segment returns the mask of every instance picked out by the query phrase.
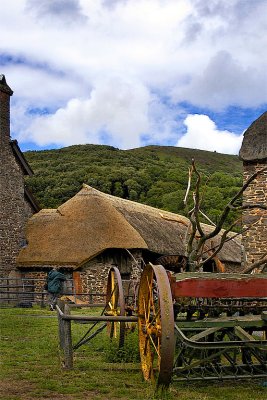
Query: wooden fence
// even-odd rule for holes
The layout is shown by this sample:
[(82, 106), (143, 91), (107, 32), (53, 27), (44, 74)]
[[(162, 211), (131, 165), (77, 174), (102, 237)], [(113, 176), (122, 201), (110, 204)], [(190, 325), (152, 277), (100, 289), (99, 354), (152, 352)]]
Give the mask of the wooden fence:
[[(34, 305), (38, 305), (44, 307), (48, 304), (49, 294), (44, 288), (47, 279), (23, 278), (0, 278), (0, 307), (13, 306), (28, 308)], [(87, 303), (91, 304), (95, 303), (95, 299), (104, 298), (105, 294), (103, 293), (77, 293), (72, 279), (67, 279), (66, 282), (65, 289), (63, 289), (62, 295), (66, 296), (70, 296), (75, 303), (81, 296)]]
[[(108, 322), (111, 323), (121, 322), (136, 323), (138, 322), (138, 316), (114, 315), (106, 315), (104, 312), (108, 304), (102, 304), (103, 309), (100, 315), (73, 315), (71, 312), (72, 308), (77, 306), (69, 304), (61, 300), (59, 300), (56, 307), (57, 310), (58, 322), (59, 346), (62, 351), (63, 362), (62, 363), (63, 368), (68, 369), (73, 369), (73, 351), (77, 349), (84, 344), (88, 342), (106, 327)], [(77, 344), (73, 346), (72, 339), (72, 322), (85, 324), (89, 324), (91, 327), (84, 336), (79, 340)], [(89, 308), (93, 305), (87, 304), (78, 306), (79, 307), (87, 307)], [(92, 328), (97, 328), (93, 332)], [(96, 324), (101, 323), (101, 326)]]

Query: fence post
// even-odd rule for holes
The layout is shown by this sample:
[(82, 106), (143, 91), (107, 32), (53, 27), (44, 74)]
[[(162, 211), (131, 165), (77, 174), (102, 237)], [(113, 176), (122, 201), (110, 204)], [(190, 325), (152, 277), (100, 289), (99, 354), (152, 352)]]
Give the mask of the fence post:
[(44, 299), (45, 293), (44, 294), (43, 290), (42, 288), (41, 297), (41, 303), (40, 307), (43, 308), (45, 308), (45, 303)]
[(10, 285), (9, 278), (6, 279), (7, 289), (7, 303), (9, 306), (10, 302), (10, 292), (9, 294), (10, 290)]
[[(64, 356), (64, 368), (67, 369), (72, 369), (73, 367), (73, 350), (72, 345), (71, 324), (71, 320), (67, 320), (63, 318), (62, 321), (62, 325), (63, 325), (62, 329), (63, 337), (64, 338), (62, 342), (63, 346)], [(69, 305), (65, 303), (63, 311), (65, 315), (70, 315), (70, 309)]]
[[(64, 336), (63, 325), (63, 321), (61, 316), (58, 310), (57, 311), (58, 323), (58, 327), (59, 345), (61, 350), (65, 349), (64, 348)], [(64, 312), (64, 303), (62, 300), (58, 300), (57, 302), (57, 306), (59, 307), (62, 312)]]

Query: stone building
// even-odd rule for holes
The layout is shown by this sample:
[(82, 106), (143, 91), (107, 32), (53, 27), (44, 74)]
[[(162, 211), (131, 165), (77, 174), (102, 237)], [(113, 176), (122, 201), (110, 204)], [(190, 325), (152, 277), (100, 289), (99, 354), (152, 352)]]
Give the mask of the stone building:
[[(47, 268), (53, 266), (64, 268), (65, 273), (74, 280), (76, 293), (104, 292), (106, 287), (108, 271), (112, 265), (116, 264), (125, 280), (138, 276), (140, 272), (140, 267), (149, 262), (155, 263), (158, 258), (167, 255), (172, 267), (176, 267), (180, 257), (185, 256), (185, 243), (184, 239), (187, 233), (188, 219), (183, 216), (164, 211), (145, 205), (106, 194), (99, 191), (85, 184), (80, 192), (56, 209), (45, 209), (31, 217), (27, 225), (26, 234), (28, 245), (21, 250), (17, 259), (18, 265), (23, 277), (39, 276), (41, 278), (46, 276)], [(240, 271), (241, 245), (236, 241), (228, 241), (218, 255), (226, 267), (226, 271)], [(213, 227), (203, 224), (203, 229), (208, 233)], [(216, 245), (220, 238), (213, 239), (212, 246)]]
[[(245, 181), (256, 172), (267, 166), (267, 111), (251, 124), (251, 126), (245, 132), (239, 155), (243, 162), (244, 180)], [(266, 256), (267, 248), (267, 211), (259, 208), (244, 211), (243, 217), (243, 229), (246, 229), (243, 234), (242, 240), (244, 248), (244, 266), (248, 266)], [(245, 191), (243, 195), (243, 204), (258, 204), (267, 206), (267, 170), (261, 172), (257, 177), (249, 186)]]
[(16, 140), (11, 140), (10, 133), (10, 98), (13, 92), (6, 82), (5, 76), (0, 74), (0, 277), (16, 276), (16, 257), (25, 240), (25, 225), (30, 216), (39, 209), (33, 197), (25, 185), (24, 180), (25, 175), (32, 175), (32, 171), (19, 148), (18, 144)]
[[(104, 292), (106, 284), (108, 271), (112, 265), (117, 265), (125, 279), (138, 276), (141, 265), (148, 262), (156, 262), (157, 258), (168, 256), (171, 264), (176, 262), (175, 256), (185, 256), (185, 239), (188, 223), (188, 218), (106, 194), (86, 185), (72, 198), (56, 209), (40, 210), (24, 181), (25, 175), (32, 175), (32, 171), (19, 148), (18, 143), (10, 138), (10, 97), (13, 93), (7, 84), (4, 76), (0, 74), (0, 277), (17, 276), (24, 278), (45, 278), (49, 267), (63, 268), (67, 276), (74, 280), (76, 292)], [(240, 154), (244, 164), (244, 180), (255, 171), (266, 166), (267, 145), (266, 141), (267, 113), (265, 113), (246, 130)], [(243, 238), (248, 264), (264, 256), (267, 246), (267, 219), (265, 211), (258, 209), (247, 211), (244, 215), (245, 227), (252, 223), (252, 228), (244, 233)], [(241, 272), (241, 246), (238, 239), (226, 243), (218, 255), (226, 267), (226, 272)], [(264, 171), (244, 193), (244, 203), (256, 203), (266, 204), (267, 171)], [(203, 230), (209, 231), (212, 227), (203, 224)], [(215, 247), (218, 237), (210, 244)], [(41, 286), (35, 290), (42, 290)]]

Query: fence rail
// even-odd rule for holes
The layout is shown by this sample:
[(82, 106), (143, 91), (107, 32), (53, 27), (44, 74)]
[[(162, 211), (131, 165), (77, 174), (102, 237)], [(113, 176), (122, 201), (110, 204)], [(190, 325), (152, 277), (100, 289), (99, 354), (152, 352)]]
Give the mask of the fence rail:
[[(47, 279), (25, 278), (6, 278), (0, 278), (0, 307), (12, 306), (31, 307), (34, 305), (38, 305), (42, 307), (45, 307), (49, 299), (49, 294), (44, 288)], [(74, 284), (72, 279), (66, 279), (62, 294), (65, 296), (72, 296), (75, 302), (81, 297), (87, 304), (94, 304), (96, 299), (99, 301), (99, 298), (104, 300), (105, 293), (94, 292), (84, 293), (76, 292)]]

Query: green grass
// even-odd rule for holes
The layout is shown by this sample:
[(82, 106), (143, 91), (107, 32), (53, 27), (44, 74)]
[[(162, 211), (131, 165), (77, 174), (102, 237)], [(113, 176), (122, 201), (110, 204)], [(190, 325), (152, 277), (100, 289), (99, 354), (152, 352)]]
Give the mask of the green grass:
[[(154, 399), (154, 389), (152, 385), (143, 381), (141, 374), (136, 350), (138, 339), (135, 334), (127, 340), (126, 350), (118, 353), (113, 344), (111, 347), (105, 331), (91, 341), (89, 345), (82, 346), (75, 353), (73, 370), (69, 371), (61, 369), (62, 357), (58, 344), (57, 318), (54, 313), (41, 309), (0, 309), (0, 330), (1, 336), (0, 349), (1, 359), (0, 380), (0, 399), (5, 400), (29, 400), (33, 399), (50, 400), (73, 400), (88, 399), (101, 400), (106, 399), (139, 400)], [(265, 400), (267, 396), (267, 388), (262, 387), (262, 382), (252, 382), (243, 383), (239, 382), (215, 383), (180, 384), (174, 384), (164, 398), (171, 400)], [(73, 344), (87, 331), (89, 325), (72, 324)], [(131, 362), (109, 362), (112, 361), (135, 361)]]

